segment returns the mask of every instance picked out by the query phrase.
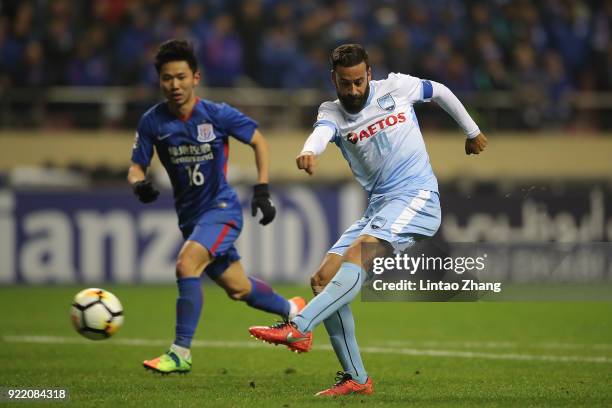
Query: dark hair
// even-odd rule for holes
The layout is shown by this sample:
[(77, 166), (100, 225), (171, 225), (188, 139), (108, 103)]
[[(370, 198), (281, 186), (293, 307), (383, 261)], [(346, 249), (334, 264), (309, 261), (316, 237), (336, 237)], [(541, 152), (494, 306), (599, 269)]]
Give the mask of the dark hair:
[(189, 66), (194, 73), (198, 70), (197, 61), (192, 44), (189, 41), (172, 39), (161, 44), (155, 56), (155, 67), (158, 73), (159, 74), (163, 65), (166, 63), (176, 61), (186, 61)]
[(337, 66), (350, 67), (360, 64), (361, 62), (365, 62), (367, 68), (369, 68), (369, 61), (367, 51), (359, 44), (344, 44), (334, 49), (331, 54), (330, 61), (332, 66), (332, 70), (335, 70)]

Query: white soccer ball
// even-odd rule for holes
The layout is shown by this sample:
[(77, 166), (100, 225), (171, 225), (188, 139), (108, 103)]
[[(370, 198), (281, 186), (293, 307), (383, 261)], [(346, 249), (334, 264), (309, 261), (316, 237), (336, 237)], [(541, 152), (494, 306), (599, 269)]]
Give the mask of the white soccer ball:
[(123, 312), (123, 308), (118, 298), (110, 292), (103, 289), (95, 288), (89, 288), (83, 290), (76, 294), (72, 303), (71, 312), (71, 320), (73, 325), (79, 334), (89, 339), (96, 340), (100, 340), (108, 338), (115, 334), (122, 325), (124, 320)]

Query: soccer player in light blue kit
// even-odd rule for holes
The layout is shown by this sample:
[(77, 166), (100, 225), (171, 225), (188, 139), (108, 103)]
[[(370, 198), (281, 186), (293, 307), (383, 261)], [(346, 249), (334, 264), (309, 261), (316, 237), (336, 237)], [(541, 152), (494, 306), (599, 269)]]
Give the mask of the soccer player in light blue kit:
[[(285, 344), (291, 351), (306, 352), (312, 345), (312, 330), (321, 323), (325, 325), (335, 352), (343, 368), (338, 374), (337, 381), (332, 387), (316, 394), (326, 397), (356, 393), (370, 395), (373, 391), (372, 382), (364, 367), (355, 338), (355, 324), (349, 304), (359, 293), (364, 273), (362, 266), (369, 264), (371, 260), (363, 258), (390, 248), (400, 251), (409, 247), (417, 240), (434, 235), (439, 228), (441, 217), (437, 180), (433, 173), (413, 107), (415, 103), (433, 100), (452, 116), (466, 134), (465, 154), (480, 154), (488, 142), (456, 96), (445, 86), (439, 83), (393, 72), (385, 80), (371, 81), (371, 71), (365, 49), (356, 43), (337, 47), (331, 54), (332, 78), (339, 99), (321, 104), (313, 131), (296, 160), (298, 168), (312, 175), (316, 164), (316, 156), (322, 153), (330, 141), (338, 146), (357, 180), (369, 194), (369, 204), (363, 217), (347, 229), (326, 255), (319, 269), (312, 277), (311, 284), (315, 296), (295, 318), (272, 326), (256, 326), (248, 329), (254, 337), (276, 344)], [(376, 249), (362, 254), (362, 244), (367, 244)]]
[(145, 177), (155, 150), (171, 181), (180, 230), (186, 240), (177, 258), (176, 273), (179, 296), (176, 305), (175, 339), (167, 353), (143, 363), (145, 368), (163, 373), (186, 372), (191, 370), (192, 361), (190, 347), (200, 316), (203, 302), (200, 278), (203, 271), (225, 290), (230, 298), (247, 302), (248, 306), (279, 315), (285, 319), (294, 317), (306, 302), (298, 297), (287, 300), (274, 292), (268, 284), (261, 280), (246, 276), (234, 243), (242, 228), (242, 209), (236, 193), (227, 182), (226, 175), (229, 150), (229, 135), (253, 147), (258, 174), (258, 184), (253, 187), (252, 216), (256, 215), (258, 208), (262, 213), (261, 225), (266, 225), (274, 219), (276, 211), (270, 199), (268, 188), (268, 148), (256, 122), (227, 104), (219, 104), (197, 98), (194, 90), (200, 79), (195, 56), (191, 45), (185, 41), (171, 40), (160, 46), (155, 59), (155, 66), (159, 74), (159, 84), (167, 100), (154, 106), (141, 117), (132, 152), (132, 163), (128, 172), (128, 180), (140, 201), (147, 203), (154, 201), (159, 193)]

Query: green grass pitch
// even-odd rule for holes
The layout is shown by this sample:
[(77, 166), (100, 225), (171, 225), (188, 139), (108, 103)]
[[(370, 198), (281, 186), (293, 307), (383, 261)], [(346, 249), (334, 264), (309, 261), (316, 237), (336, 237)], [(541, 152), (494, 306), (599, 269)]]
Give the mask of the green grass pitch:
[[(340, 369), (323, 328), (315, 330), (315, 349), (306, 354), (296, 355), (283, 348), (263, 344), (249, 338), (247, 326), (274, 322), (275, 317), (249, 308), (244, 304), (229, 300), (219, 288), (206, 284), (204, 310), (193, 349), (194, 367), (189, 375), (164, 377), (144, 371), (141, 361), (161, 354), (173, 340), (175, 288), (168, 286), (106, 286), (120, 298), (125, 308), (125, 325), (114, 338), (98, 342), (83, 339), (70, 327), (69, 304), (78, 287), (0, 287), (0, 387), (23, 388), (63, 387), (70, 391), (68, 402), (14, 404), (20, 407), (39, 405), (52, 406), (98, 407), (102, 406), (165, 407), (255, 407), (378, 406), (382, 407), (437, 406), (461, 407), (466, 406), (612, 406), (612, 302), (570, 303), (362, 303), (357, 300), (353, 304), (359, 342), (363, 350), (363, 359), (374, 382), (375, 394), (330, 400), (314, 398), (314, 393), (332, 384), (335, 371)], [(285, 295), (309, 295), (306, 287), (279, 286), (279, 292)], [(0, 407), (12, 405), (0, 400)]]

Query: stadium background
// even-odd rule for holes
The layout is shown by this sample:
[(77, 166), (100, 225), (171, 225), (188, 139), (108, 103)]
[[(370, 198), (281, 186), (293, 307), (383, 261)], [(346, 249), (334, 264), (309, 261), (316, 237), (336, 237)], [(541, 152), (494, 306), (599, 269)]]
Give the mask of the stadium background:
[[(548, 1), (536, 4), (526, 1), (469, 2), (278, 1), (112, 1), (76, 2), (58, 0), (47, 2), (2, 1), (0, 24), (0, 186), (0, 217), (1, 233), (0, 283), (172, 282), (174, 255), (181, 242), (175, 223), (167, 180), (156, 164), (153, 171), (156, 182), (166, 188), (160, 201), (151, 207), (138, 204), (124, 180), (135, 126), (144, 109), (160, 99), (151, 59), (159, 42), (176, 36), (194, 41), (203, 74), (202, 97), (230, 103), (257, 119), (270, 142), (272, 154), (271, 179), (280, 214), (270, 228), (261, 227), (248, 216), (239, 244), (249, 272), (279, 281), (306, 282), (326, 249), (362, 211), (366, 198), (351, 179), (348, 167), (333, 146), (323, 155), (315, 178), (295, 171), (293, 160), (309, 131), (319, 103), (334, 96), (329, 78), (328, 51), (341, 42), (355, 41), (365, 44), (370, 52), (374, 78), (384, 78), (388, 72), (399, 71), (445, 83), (458, 94), (490, 140), (490, 149), (478, 158), (463, 155), (463, 135), (445, 112), (429, 103), (416, 108), (435, 172), (441, 183), (444, 219), (438, 239), (452, 241), (525, 242), (592, 242), (612, 240), (612, 139), (610, 135), (612, 100), (612, 7), (610, 2)], [(231, 143), (230, 178), (237, 186), (246, 208), (255, 174), (252, 154), (247, 147)]]

